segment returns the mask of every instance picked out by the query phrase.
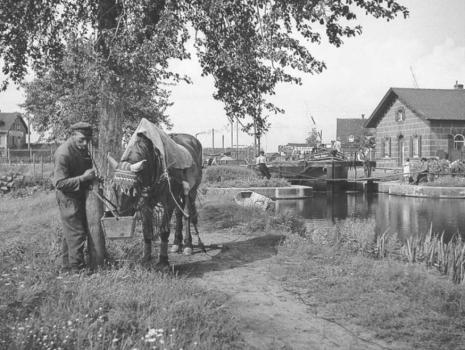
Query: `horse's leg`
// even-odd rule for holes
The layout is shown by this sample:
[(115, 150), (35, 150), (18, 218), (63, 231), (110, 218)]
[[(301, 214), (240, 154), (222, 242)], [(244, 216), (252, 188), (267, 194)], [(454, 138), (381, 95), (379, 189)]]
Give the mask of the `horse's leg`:
[(170, 223), (174, 207), (173, 203), (169, 200), (165, 208), (160, 231), (160, 245), (159, 258), (158, 265), (165, 265), (163, 266), (169, 265), (168, 256), (168, 243), (170, 231)]
[(206, 250), (204, 245), (200, 238), (200, 237), (197, 225), (198, 225), (198, 213), (196, 207), (195, 200), (196, 202), (196, 191), (194, 191), (193, 195), (192, 195), (190, 200), (191, 206), (190, 211), (191, 215), (190, 216), (194, 229), (195, 234), (197, 238), (197, 243), (198, 247), (202, 250), (202, 252), (206, 253)]
[(175, 210), (176, 225), (175, 228), (175, 236), (173, 244), (170, 251), (174, 253), (181, 252), (182, 250), (182, 242), (183, 238), (182, 234), (183, 224), (183, 214), (177, 207)]
[(191, 205), (190, 196), (190, 187), (188, 182), (184, 181), (183, 182), (183, 192), (185, 200), (184, 201), (184, 211), (186, 223), (185, 226), (184, 247), (183, 252), (186, 255), (191, 255), (193, 250), (192, 247), (192, 238), (190, 228), (190, 209)]
[(147, 262), (151, 259), (152, 255), (152, 250), (153, 228), (153, 209), (148, 199), (143, 197), (141, 208), (142, 223), (144, 242), (144, 247), (143, 262)]

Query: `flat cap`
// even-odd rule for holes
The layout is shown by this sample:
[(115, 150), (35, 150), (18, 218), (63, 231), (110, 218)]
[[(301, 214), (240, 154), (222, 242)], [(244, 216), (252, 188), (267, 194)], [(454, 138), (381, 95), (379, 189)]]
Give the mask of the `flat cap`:
[(84, 122), (78, 122), (70, 126), (71, 131), (77, 131), (81, 133), (85, 136), (92, 136), (92, 127), (90, 123)]

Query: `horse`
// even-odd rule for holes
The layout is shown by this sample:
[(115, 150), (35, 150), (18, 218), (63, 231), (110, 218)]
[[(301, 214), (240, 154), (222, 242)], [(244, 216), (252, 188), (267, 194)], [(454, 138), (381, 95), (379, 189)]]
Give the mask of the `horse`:
[[(142, 220), (144, 247), (143, 262), (151, 261), (153, 232), (153, 216), (154, 206), (159, 203), (163, 206), (164, 212), (160, 229), (160, 238), (159, 265), (169, 265), (168, 256), (168, 242), (170, 231), (170, 223), (173, 212), (176, 208), (175, 238), (170, 252), (178, 252), (182, 250), (185, 255), (191, 255), (193, 250), (192, 237), (190, 230), (190, 223), (192, 223), (198, 240), (198, 245), (204, 250), (197, 228), (198, 218), (196, 203), (197, 190), (202, 179), (202, 147), (200, 143), (194, 136), (187, 134), (169, 134), (170, 138), (176, 143), (186, 148), (193, 160), (191, 167), (184, 169), (169, 168), (164, 170), (161, 153), (144, 134), (137, 134), (137, 139), (126, 151), (124, 156), (119, 163), (108, 154), (109, 163), (115, 170), (112, 187), (115, 195), (117, 212), (126, 215), (134, 215), (136, 211), (140, 212)], [(186, 234), (183, 241), (183, 215), (186, 219)], [(121, 177), (132, 180), (125, 186), (119, 181)]]

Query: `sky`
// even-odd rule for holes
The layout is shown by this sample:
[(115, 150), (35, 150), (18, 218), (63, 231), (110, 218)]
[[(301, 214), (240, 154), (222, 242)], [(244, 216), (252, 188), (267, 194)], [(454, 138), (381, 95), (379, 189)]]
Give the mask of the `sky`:
[[(415, 80), (420, 88), (452, 88), (456, 81), (465, 82), (465, 0), (397, 0), (409, 8), (410, 16), (406, 19), (399, 17), (389, 22), (360, 14), (357, 21), (363, 26), (363, 34), (355, 38), (345, 39), (342, 47), (336, 48), (326, 43), (308, 46), (316, 57), (326, 62), (327, 69), (318, 75), (302, 75), (302, 85), (280, 84), (276, 90), (276, 95), (271, 98), (274, 103), (285, 110), (285, 114), (270, 116), (271, 128), (262, 138), (262, 148), (267, 152), (277, 151), (278, 146), (293, 142), (304, 142), (313, 126), (310, 116), (314, 118), (317, 129), (322, 131), (324, 141), (328, 142), (336, 137), (336, 118), (361, 118), (363, 113), (367, 119), (390, 87), (415, 87)], [(231, 145), (231, 131), (222, 103), (213, 99), (214, 90), (212, 77), (201, 77), (201, 69), (196, 59), (187, 61), (175, 62), (172, 67), (175, 71), (187, 74), (191, 77), (193, 84), (182, 83), (172, 89), (171, 101), (175, 103), (167, 111), (174, 126), (171, 131), (196, 134), (204, 147), (212, 147), (212, 129), (215, 129), (215, 147), (221, 147), (223, 134), (226, 147)], [(0, 93), (0, 110), (4, 112), (21, 111), (19, 105), (24, 99), (22, 92), (11, 85), (6, 92)], [(239, 145), (253, 145), (253, 137), (239, 132)], [(234, 130), (234, 146), (236, 143), (236, 135)]]

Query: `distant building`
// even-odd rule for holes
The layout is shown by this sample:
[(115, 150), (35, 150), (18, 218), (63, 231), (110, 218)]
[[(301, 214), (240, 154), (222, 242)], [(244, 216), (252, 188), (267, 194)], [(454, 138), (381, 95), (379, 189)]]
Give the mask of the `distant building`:
[(220, 159), (224, 154), (232, 158), (246, 163), (250, 163), (254, 161), (255, 157), (253, 146), (240, 146), (238, 147), (224, 147), (226, 148), (220, 147), (214, 147), (216, 148), (208, 147), (204, 147), (202, 151), (203, 151), (203, 159), (206, 160), (212, 157)]
[(413, 160), (423, 157), (431, 157), (436, 156), (442, 158), (447, 157), (452, 160), (465, 158), (465, 91), (462, 84), (457, 84), (451, 89), (390, 88), (375, 109), (366, 123), (366, 127), (376, 128), (376, 156), (377, 166), (393, 167), (402, 165), (407, 157)]
[(359, 149), (362, 142), (365, 137), (374, 136), (376, 132), (376, 130), (372, 128), (366, 128), (365, 125), (367, 121), (364, 117), (364, 115), (360, 118), (337, 118), (337, 124), (336, 137), (340, 140), (341, 144), (341, 151), (349, 158), (355, 155), (355, 154)]
[(26, 143), (26, 136), (28, 132), (27, 126), (22, 117), (20, 113), (15, 112), (13, 113), (0, 113), (0, 149), (13, 148), (21, 148), (25, 147)]
[(279, 153), (283, 153), (289, 156), (297, 154), (302, 154), (309, 153), (312, 151), (313, 145), (310, 145), (306, 143), (289, 143), (287, 144), (278, 146), (278, 151)]

